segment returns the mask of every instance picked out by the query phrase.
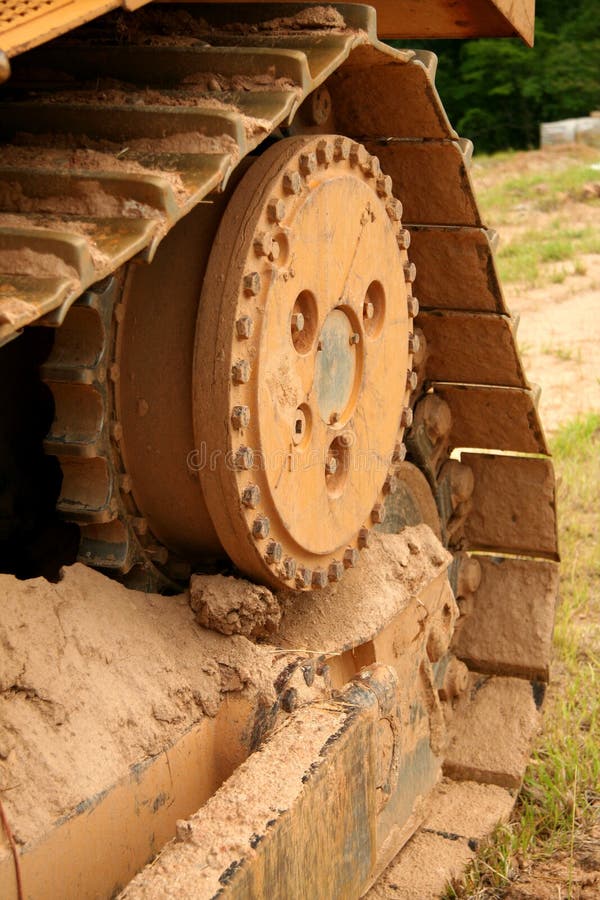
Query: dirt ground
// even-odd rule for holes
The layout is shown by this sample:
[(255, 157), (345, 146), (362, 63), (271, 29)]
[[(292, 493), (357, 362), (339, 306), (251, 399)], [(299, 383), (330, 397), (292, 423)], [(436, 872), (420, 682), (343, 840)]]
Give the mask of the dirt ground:
[[(600, 409), (600, 253), (578, 256), (581, 274), (568, 274), (562, 283), (553, 282), (553, 278), (559, 270), (570, 270), (572, 265), (560, 263), (548, 263), (540, 267), (541, 285), (531, 286), (516, 282), (504, 284), (505, 298), (513, 314), (521, 316), (517, 336), (527, 375), (531, 383), (541, 386), (540, 415), (547, 432), (552, 433), (564, 422), (580, 414)], [(600, 201), (589, 202), (584, 193), (559, 197), (559, 206), (546, 211), (539, 209), (539, 199), (543, 199), (545, 186), (544, 182), (536, 185), (534, 197), (519, 200), (502, 216), (504, 224), (495, 221), (493, 207), (487, 213), (487, 224), (498, 231), (500, 239), (499, 250), (532, 230), (554, 232), (558, 235), (573, 227), (592, 227), (600, 237)], [(589, 166), (589, 189), (600, 187), (600, 169), (591, 167), (600, 161), (600, 153), (584, 148), (565, 147), (515, 154), (490, 166), (473, 165), (472, 175), (477, 193), (485, 192), (529, 173), (544, 173), (549, 180), (578, 159)]]

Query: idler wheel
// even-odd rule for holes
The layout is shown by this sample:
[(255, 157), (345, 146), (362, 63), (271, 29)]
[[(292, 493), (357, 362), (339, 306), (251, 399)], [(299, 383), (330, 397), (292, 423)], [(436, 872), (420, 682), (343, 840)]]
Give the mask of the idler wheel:
[(238, 185), (224, 213), (208, 262), (197, 322), (193, 370), (194, 437), (207, 463), (198, 472), (211, 521), (227, 554), (245, 574), (276, 587), (319, 588), (341, 577), (345, 568), (354, 564), (372, 526), (382, 520), (385, 481), (394, 473), (397, 448), (411, 413), (407, 408), (411, 379), (409, 297), (414, 268), (408, 264), (399, 202), (391, 195), (389, 178), (382, 177), (378, 160), (344, 137), (319, 137), (284, 140), (263, 153)]

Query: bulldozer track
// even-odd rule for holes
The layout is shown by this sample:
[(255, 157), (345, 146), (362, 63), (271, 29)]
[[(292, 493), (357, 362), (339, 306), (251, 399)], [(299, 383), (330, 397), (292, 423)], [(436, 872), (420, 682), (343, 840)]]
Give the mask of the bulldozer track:
[[(133, 29), (116, 13), (34, 53), (24, 66), (17, 58), (1, 109), (0, 138), (5, 142), (0, 174), (0, 341), (7, 342), (33, 323), (57, 328), (53, 351), (41, 370), (57, 406), (45, 451), (58, 457), (65, 477), (58, 509), (82, 528), (80, 559), (116, 573), (143, 572), (164, 585), (186, 578), (185, 561), (171, 558), (149, 530), (131, 495), (128, 475), (119, 448), (122, 432), (112, 393), (120, 375), (114, 356), (129, 262), (152, 262), (167, 234), (204, 202), (218, 203), (242, 160), (271, 139), (298, 134), (342, 134), (380, 160), (389, 190), (402, 201), (402, 239), (414, 266), (406, 274), (418, 298), (411, 405), (406, 447), (398, 450), (396, 472), (387, 487), (386, 519), (376, 530), (393, 531), (427, 517), (454, 555), (449, 577), (460, 612), (451, 651), (480, 678), (547, 681), (557, 554), (553, 469), (537, 411), (537, 394), (524, 375), (515, 339), (516, 326), (505, 303), (494, 262), (495, 235), (482, 223), (469, 176), (470, 144), (460, 139), (448, 121), (434, 84), (436, 59), (431, 53), (394, 50), (377, 40), (374, 10), (364, 6), (338, 4), (327, 8), (290, 5), (289, 16), (281, 19), (281, 7), (170, 6), (139, 11)], [(523, 773), (477, 751), (477, 717), (470, 743), (456, 731), (445, 754), (444, 771), (451, 778), (515, 789)], [(464, 696), (463, 671), (455, 669), (445, 688), (447, 701)], [(445, 658), (448, 644), (434, 636), (426, 649), (433, 664)], [(444, 831), (439, 822), (425, 841), (435, 854)]]

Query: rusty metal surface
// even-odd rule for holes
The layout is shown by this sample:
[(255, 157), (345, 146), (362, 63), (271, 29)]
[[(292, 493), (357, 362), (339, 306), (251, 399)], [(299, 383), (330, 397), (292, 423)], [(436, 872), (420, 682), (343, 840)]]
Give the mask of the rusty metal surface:
[(504, 456), (464, 453), (460, 458), (474, 473), (473, 509), (465, 525), (465, 538), (469, 549), (495, 551), (558, 560), (558, 549), (556, 527), (556, 499), (553, 466), (548, 458)]
[(495, 312), (501, 314), (508, 314), (494, 262), (492, 245), (493, 233), (486, 229), (473, 227), (419, 226), (411, 227), (411, 257), (417, 267), (416, 291), (422, 308)]
[(461, 446), (475, 448), (518, 452), (548, 454), (548, 447), (538, 415), (536, 397), (533, 391), (520, 388), (488, 387), (477, 385), (443, 385), (437, 384), (434, 393), (447, 403), (456, 426), (450, 431), (449, 442), (454, 447)]
[(418, 322), (426, 337), (428, 350), (427, 375), (433, 381), (444, 381), (473, 384), (500, 385), (510, 387), (527, 388), (527, 384), (516, 345), (512, 318), (493, 314), (436, 311), (421, 312)]

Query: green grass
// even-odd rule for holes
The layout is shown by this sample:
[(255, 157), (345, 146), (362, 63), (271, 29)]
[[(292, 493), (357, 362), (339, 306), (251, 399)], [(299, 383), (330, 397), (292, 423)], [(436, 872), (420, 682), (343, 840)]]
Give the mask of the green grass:
[[(527, 209), (545, 212), (558, 210), (566, 197), (583, 200), (582, 191), (585, 184), (599, 179), (597, 173), (590, 168), (589, 162), (573, 162), (558, 172), (529, 172), (517, 177), (509, 177), (497, 184), (478, 193), (479, 204), (485, 216), (496, 223), (506, 220), (504, 214), (520, 206)], [(587, 201), (596, 205), (599, 200), (592, 198)]]
[[(600, 414), (590, 414), (565, 426), (553, 439), (552, 448), (559, 480), (559, 522), (562, 557), (560, 599), (554, 636), (555, 656), (552, 682), (545, 708), (544, 731), (528, 768), (511, 823), (500, 828), (469, 869), (462, 884), (448, 889), (447, 898), (503, 898), (519, 870), (545, 860), (561, 858), (569, 865), (592, 844), (590, 830), (600, 819), (600, 540)], [(573, 895), (570, 887), (563, 900)]]
[(568, 274), (585, 274), (585, 265), (578, 257), (582, 255), (600, 253), (600, 232), (591, 226), (561, 229), (553, 222), (547, 230), (527, 230), (500, 249), (497, 257), (500, 276), (504, 282), (518, 282), (530, 286), (536, 286), (544, 273), (543, 266), (568, 261), (572, 263), (570, 270), (562, 269), (550, 275), (551, 280), (561, 283)]

